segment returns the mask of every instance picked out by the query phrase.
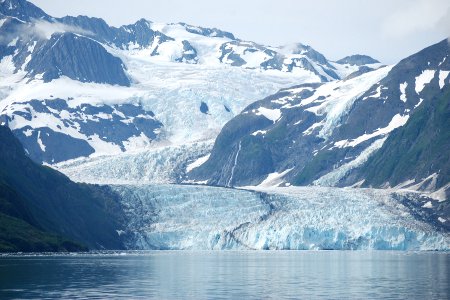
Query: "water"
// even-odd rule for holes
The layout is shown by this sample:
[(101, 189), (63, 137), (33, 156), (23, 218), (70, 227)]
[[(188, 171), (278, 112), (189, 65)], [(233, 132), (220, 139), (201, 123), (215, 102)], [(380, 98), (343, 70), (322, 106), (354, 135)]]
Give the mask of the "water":
[(437, 252), (323, 251), (199, 251), (150, 251), (148, 252), (129, 252), (118, 254), (93, 254), (57, 256), (12, 256), (0, 257), (0, 298), (79, 299), (83, 298), (98, 299), (114, 298), (125, 299), (450, 299), (450, 254)]

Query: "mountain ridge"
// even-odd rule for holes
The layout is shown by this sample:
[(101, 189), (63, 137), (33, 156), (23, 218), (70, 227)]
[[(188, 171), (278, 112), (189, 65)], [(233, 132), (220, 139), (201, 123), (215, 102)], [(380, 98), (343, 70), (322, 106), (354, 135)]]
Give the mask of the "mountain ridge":
[[(406, 124), (422, 102), (432, 98), (445, 86), (448, 75), (448, 44), (443, 41), (406, 58), (394, 66), (384, 66), (369, 56), (357, 54), (332, 62), (311, 47), (300, 43), (279, 47), (269, 47), (237, 38), (231, 33), (214, 28), (204, 28), (182, 23), (163, 24), (141, 19), (133, 24), (116, 27), (110, 26), (102, 19), (83, 16), (67, 17), (48, 20), (51, 25), (49, 40), (59, 36), (75, 40), (88, 41), (103, 51), (105, 56), (117, 58), (117, 63), (104, 63), (110, 68), (105, 70), (91, 63), (75, 63), (79, 70), (99, 71), (79, 77), (63, 64), (50, 61), (41, 69), (37, 68), (34, 45), (17, 43), (4, 51), (5, 57), (15, 62), (18, 76), (21, 68), (33, 72), (28, 84), (16, 88), (40, 87), (41, 76), (49, 94), (8, 92), (1, 118), (22, 141), (31, 157), (40, 162), (55, 163), (99, 155), (115, 155), (123, 152), (148, 149), (155, 145), (178, 145), (210, 141), (218, 136), (211, 155), (205, 163), (175, 177), (184, 182), (205, 182), (226, 186), (257, 185), (274, 178), (287, 184), (304, 185), (354, 185), (350, 178), (357, 178), (356, 170), (383, 146), (390, 133)], [(97, 82), (105, 85), (105, 91), (92, 96), (64, 94), (59, 91), (60, 85), (68, 83), (88, 94), (99, 87), (84, 85)], [(149, 84), (148, 72), (156, 73), (167, 84), (166, 72), (174, 80), (164, 93), (142, 92), (161, 85), (161, 81)], [(56, 139), (65, 139), (73, 150), (69, 155), (60, 157)], [(183, 87), (182, 78), (200, 70), (207, 76), (194, 78)], [(223, 77), (228, 71), (229, 65), (235, 77), (227, 83)], [(113, 87), (116, 76), (103, 80), (99, 74), (121, 74)], [(23, 50), (20, 56), (9, 55), (18, 44)], [(254, 89), (250, 94), (229, 93), (233, 90)], [(2, 1), (4, 14), (14, 0)], [(259, 78), (248, 82), (241, 81), (250, 74)], [(64, 25), (60, 34), (53, 28), (56, 24)], [(45, 12), (34, 11), (41, 19), (46, 20)], [(49, 72), (47, 83), (45, 72), (56, 65), (56, 71)], [(192, 82), (208, 85), (198, 90)], [(267, 97), (255, 103), (255, 95)], [(251, 95), (245, 100), (235, 100), (243, 95)], [(110, 125), (121, 134), (107, 130)], [(32, 20), (28, 26), (41, 26)], [(120, 107), (130, 105), (131, 111)], [(74, 33), (74, 28), (85, 32)], [(86, 51), (88, 57), (95, 51)], [(79, 51), (89, 48), (85, 44)], [(224, 72), (215, 77), (219, 69)], [(98, 103), (85, 103), (95, 99)], [(173, 74), (181, 69), (180, 76)], [(205, 154), (206, 148), (197, 153)]]
[[(378, 68), (381, 64), (355, 66), (328, 61), (325, 56), (311, 47), (300, 43), (278, 47), (271, 47), (239, 39), (229, 32), (181, 23), (157, 23), (141, 19), (132, 24), (116, 27), (108, 25), (103, 19), (85, 16), (53, 18), (24, 0), (6, 0), (1, 2), (0, 41), (0, 58), (1, 76), (6, 79), (0, 83), (0, 117), (4, 125), (8, 125), (24, 145), (31, 157), (40, 163), (54, 164), (69, 160), (145, 149), (160, 144), (187, 144), (214, 139), (224, 124), (252, 102), (274, 93), (279, 89), (305, 82), (326, 82)], [(139, 107), (141, 115), (122, 113), (115, 105), (131, 105)], [(105, 129), (106, 122), (120, 133)], [(42, 108), (37, 102), (50, 106), (50, 110)], [(138, 120), (148, 124), (150, 128), (137, 124)]]
[(92, 249), (120, 249), (124, 247), (116, 230), (120, 230), (123, 219), (120, 213), (120, 206), (115, 202), (113, 193), (104, 188), (73, 183), (64, 175), (46, 166), (37, 165), (26, 156), (22, 146), (7, 127), (0, 126), (0, 134), (1, 140), (0, 149), (0, 210), (2, 231), (0, 237), (0, 251), (68, 251)]
[[(450, 178), (449, 151), (450, 47), (446, 39), (402, 60), (394, 66), (385, 66), (369, 56), (354, 54), (333, 62), (310, 46), (299, 43), (274, 47), (240, 39), (230, 32), (181, 23), (157, 23), (141, 19), (132, 24), (115, 27), (101, 19), (84, 16), (53, 18), (26, 0), (0, 0), (0, 125), (0, 222), (0, 251), (62, 251), (137, 247), (156, 249), (182, 249), (193, 245), (189, 228), (199, 226), (188, 212), (189, 205), (200, 216), (211, 213), (204, 224), (210, 226), (202, 234), (202, 249), (232, 248), (256, 242), (254, 249), (293, 249), (317, 249), (419, 249), (424, 242), (427, 249), (444, 249), (448, 246)], [(241, 221), (231, 219), (245, 211), (256, 217), (249, 223), (245, 212)], [(265, 238), (287, 227), (294, 224), (284, 235)], [(230, 189), (191, 186), (175, 186), (171, 184), (222, 186)], [(249, 237), (254, 241), (242, 244), (235, 237), (240, 231), (244, 241)], [(178, 211), (179, 225), (173, 226), (173, 208)], [(211, 210), (211, 197), (220, 205), (223, 209)], [(223, 227), (214, 226), (223, 215), (227, 219)], [(243, 196), (247, 206), (236, 206)], [(328, 226), (321, 225), (326, 210)]]
[[(450, 53), (448, 41), (444, 40), (404, 59), (378, 76), (372, 75), (383, 70), (373, 71), (361, 76), (334, 83), (323, 83), (319, 85), (302, 85), (287, 89), (249, 106), (239, 115), (227, 123), (217, 139), (209, 160), (188, 174), (187, 181), (201, 181), (208, 180), (208, 184), (226, 186), (242, 186), (263, 184), (272, 177), (273, 184), (287, 185), (291, 184), (298, 185), (351, 186), (365, 179), (365, 171), (356, 171), (366, 164), (372, 155), (383, 152), (392, 143), (391, 132), (394, 136), (402, 131), (423, 114), (422, 110), (428, 107), (427, 111), (434, 111), (430, 106), (436, 97), (442, 97), (441, 102), (449, 101), (444, 93), (449, 87), (450, 66), (447, 59)], [(444, 163), (449, 161), (448, 153), (440, 146), (442, 154), (438, 165), (443, 168), (438, 184), (428, 190), (435, 191), (445, 187), (448, 183), (448, 169)], [(438, 171), (436, 165), (432, 171), (405, 172), (414, 178), (403, 178), (403, 181), (412, 180), (411, 187)], [(367, 181), (364, 186), (383, 187), (388, 179), (378, 177), (378, 181)], [(439, 117), (440, 122), (432, 124), (438, 132), (445, 132), (445, 118)], [(448, 112), (448, 107), (443, 104), (440, 107), (441, 115)], [(444, 143), (449, 138), (442, 135), (435, 142)], [(366, 168), (375, 169), (373, 158)], [(422, 121), (425, 131), (430, 132), (428, 124)], [(382, 154), (376, 159), (381, 165), (384, 158)], [(399, 185), (399, 180), (395, 179), (392, 184)], [(361, 89), (361, 83), (366, 84), (366, 89)], [(418, 190), (427, 190), (418, 186)]]

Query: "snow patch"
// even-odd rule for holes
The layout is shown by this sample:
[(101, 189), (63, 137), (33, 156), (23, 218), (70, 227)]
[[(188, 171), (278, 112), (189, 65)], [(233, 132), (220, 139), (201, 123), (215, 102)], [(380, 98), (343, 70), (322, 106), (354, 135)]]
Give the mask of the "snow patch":
[(19, 37), (14, 38), (12, 41), (9, 42), (7, 46), (9, 47), (13, 47), (16, 46), (17, 43), (19, 39)]
[(382, 87), (383, 86), (379, 85), (376, 90), (375, 94), (374, 94), (369, 97), (375, 98), (379, 98), (381, 95), (381, 91)]
[(123, 142), (124, 146), (127, 152), (128, 151), (138, 149), (144, 149), (150, 145), (151, 144), (151, 140), (142, 132), (141, 133), (139, 136), (133, 136), (128, 139), (128, 140)]
[(394, 187), (394, 188), (399, 189), (403, 189), (408, 187), (409, 186), (413, 185), (415, 183), (415, 179), (411, 179), (407, 180), (401, 183)]
[(197, 168), (203, 164), (209, 159), (210, 155), (211, 154), (207, 154), (207, 155), (201, 157), (196, 160), (188, 165), (187, 164), (186, 171), (187, 172), (189, 172), (196, 168)]
[(41, 150), (44, 152), (46, 151), (46, 147), (42, 141), (41, 138), (41, 131), (38, 131), (37, 142)]
[(450, 71), (445, 71), (441, 70), (439, 73), (439, 86), (441, 90), (443, 88), (445, 84), (445, 80), (448, 76), (450, 72)]
[(263, 107), (261, 107), (253, 111), (256, 115), (261, 115), (275, 123), (276, 122), (280, 119), (281, 115), (281, 113), (280, 109), (270, 109)]
[(7, 18), (3, 18), (1, 19), (0, 20), (0, 29), (3, 25), (7, 20)]
[(415, 90), (418, 95), (424, 88), (427, 84), (429, 84), (434, 77), (436, 71), (434, 70), (424, 70), (420, 75), (415, 78)]
[(323, 121), (323, 127), (319, 133), (319, 137), (326, 139), (330, 136), (342, 119), (342, 116), (348, 113), (354, 102), (375, 84), (385, 77), (392, 68), (392, 66), (387, 66), (371, 72), (366, 73), (350, 80), (330, 82), (322, 85), (316, 90), (315, 94), (308, 98), (301, 101), (299, 105), (290, 106), (289, 104), (282, 106), (285, 108), (300, 107), (312, 104), (319, 96), (327, 97), (327, 101), (321, 101), (316, 104), (318, 105), (305, 109), (317, 115), (325, 115), (325, 119)]
[(406, 95), (406, 88), (408, 84), (406, 81), (405, 82), (400, 84), (400, 90), (401, 94), (400, 99), (401, 100), (404, 102), (408, 101), (407, 100)]
[(446, 201), (447, 199), (446, 193), (450, 190), (450, 183), (447, 184), (441, 188), (439, 190), (435, 191), (429, 195), (432, 198), (440, 202)]
[(351, 140), (342, 140), (334, 143), (334, 146), (341, 148), (344, 147), (354, 147), (361, 143), (371, 139), (377, 136), (385, 135), (389, 133), (395, 129), (404, 125), (405, 125), (409, 118), (409, 115), (404, 115), (396, 114), (392, 119), (389, 124), (385, 127), (376, 129), (373, 133), (369, 134), (365, 134), (355, 139)]
[(376, 140), (375, 142), (374, 142), (357, 156), (355, 159), (345, 164), (344, 164), (321, 177), (313, 182), (313, 185), (322, 186), (334, 186), (339, 183), (339, 181), (347, 175), (351, 170), (360, 166), (364, 164), (370, 157), (374, 153), (380, 149), (384, 143), (387, 137)]
[(256, 131), (251, 134), (252, 136), (256, 136), (260, 134), (264, 136), (267, 132), (267, 130), (258, 130)]
[(271, 187), (278, 186), (284, 182), (282, 178), (294, 168), (290, 168), (282, 172), (276, 172), (268, 174), (266, 178), (257, 186), (262, 187)]
[[(324, 125), (323, 121), (321, 122), (315, 123), (308, 128), (304, 131), (303, 130), (303, 135), (308, 135), (312, 134), (315, 129), (320, 127)], [(294, 124), (295, 125), (296, 125), (300, 123), (300, 121)]]
[(420, 98), (418, 103), (414, 106), (414, 110), (415, 109), (421, 105), (424, 99)]
[(433, 206), (431, 202), (432, 201), (429, 201), (427, 202), (421, 207), (426, 208), (433, 208)]
[(246, 62), (245, 66), (248, 68), (259, 68), (261, 64), (270, 58), (271, 57), (264, 52), (260, 51), (250, 52), (252, 51), (243, 51), (243, 53), (239, 56)]
[(27, 137), (28, 137), (32, 136), (32, 134), (34, 130), (32, 129), (28, 129), (24, 131), (23, 130), (23, 134)]

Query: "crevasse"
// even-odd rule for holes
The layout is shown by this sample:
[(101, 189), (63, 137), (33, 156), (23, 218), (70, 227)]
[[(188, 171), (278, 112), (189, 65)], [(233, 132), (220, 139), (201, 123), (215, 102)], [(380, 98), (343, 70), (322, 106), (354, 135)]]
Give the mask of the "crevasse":
[(418, 220), (388, 191), (368, 189), (342, 189), (317, 187), (285, 188), (281, 194), (277, 191), (260, 192), (200, 186), (160, 185), (117, 185), (112, 188), (119, 193), (129, 221), (127, 230), (127, 247), (135, 249), (185, 249), (208, 250), (235, 249), (342, 249), (348, 250), (363, 249), (390, 250), (450, 250), (450, 234), (440, 232), (428, 224)]

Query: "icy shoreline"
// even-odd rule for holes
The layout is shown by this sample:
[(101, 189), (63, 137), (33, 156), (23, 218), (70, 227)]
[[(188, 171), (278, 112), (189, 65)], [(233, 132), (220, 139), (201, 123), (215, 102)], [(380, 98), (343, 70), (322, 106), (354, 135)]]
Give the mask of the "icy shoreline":
[(217, 187), (177, 185), (115, 185), (111, 187), (120, 195), (129, 223), (126, 229), (127, 245), (129, 249), (194, 250), (373, 250), (450, 250), (450, 235), (446, 230), (439, 229), (414, 215), (414, 211), (397, 198), (404, 196), (387, 191), (371, 189), (348, 189), (313, 187), (291, 188), (289, 194), (258, 192)]

